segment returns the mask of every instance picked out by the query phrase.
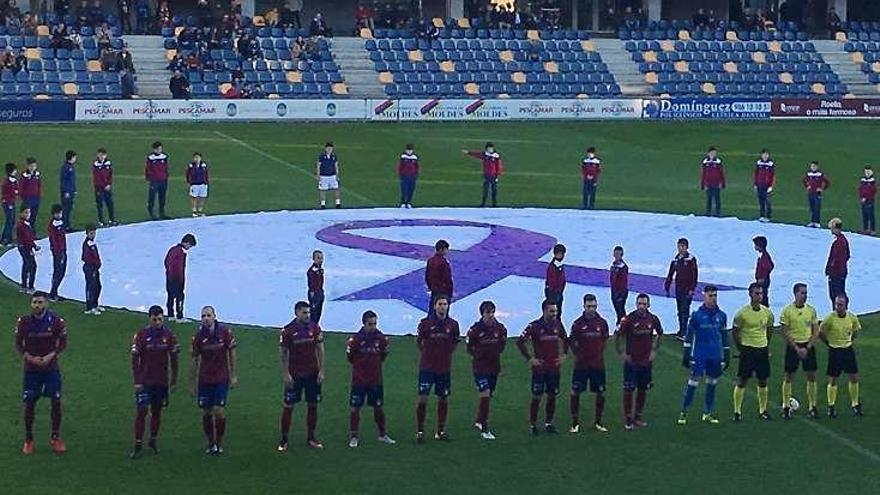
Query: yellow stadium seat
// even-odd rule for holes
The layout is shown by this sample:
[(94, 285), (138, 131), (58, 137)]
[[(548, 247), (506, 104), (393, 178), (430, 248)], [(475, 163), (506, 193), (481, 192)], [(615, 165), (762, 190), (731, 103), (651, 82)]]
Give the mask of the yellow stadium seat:
[(787, 72), (784, 72), (779, 74), (779, 81), (784, 84), (792, 84), (793, 82), (793, 75)]
[(479, 93), (479, 85), (475, 83), (468, 83), (464, 85), (465, 92), (469, 95), (478, 95)]
[(368, 28), (361, 28), (359, 32), (359, 34), (360, 38), (369, 39), (373, 39), (373, 35), (371, 30)]
[(753, 52), (751, 57), (753, 62), (760, 64), (762, 64), (766, 63), (766, 55), (762, 52)]
[(455, 72), (455, 67), (453, 62), (448, 60), (446, 61), (442, 61), (440, 64), (440, 68), (442, 72), (449, 73)]
[(689, 31), (685, 30), (680, 30), (678, 33), (678, 39), (682, 41), (690, 41), (691, 37)]
[(685, 73), (689, 72), (689, 66), (687, 62), (682, 60), (683, 61), (677, 61), (674, 65), (676, 72), (683, 73)]
[(859, 64), (864, 63), (864, 54), (860, 52), (853, 52), (851, 55), (851, 59), (853, 63)]
[(589, 95), (585, 93), (580, 93), (576, 95), (577, 100), (578, 99), (588, 99), (589, 97)]
[(658, 74), (654, 72), (649, 72), (645, 74), (645, 82), (648, 84), (657, 84), (659, 81)]
[(416, 50), (412, 50), (408, 51), (408, 60), (411, 62), (422, 62), (423, 60), (423, 56), (421, 51), (417, 49)]
[(219, 85), (218, 90), (221, 95), (224, 94), (230, 90), (232, 86), (230, 83), (223, 83)]
[(559, 71), (558, 64), (553, 61), (549, 61), (544, 63), (544, 68), (545, 72), (550, 73), (558, 73)]
[(727, 31), (725, 37), (726, 40), (732, 42), (739, 41), (737, 34), (735, 31)]
[(592, 52), (596, 51), (595, 46), (593, 42), (589, 40), (584, 40), (586, 41), (581, 41), (581, 46), (583, 51), (588, 52)]
[(102, 67), (100, 61), (96, 60), (89, 60), (87, 63), (87, 70), (90, 72), (100, 72), (102, 71)]
[(509, 50), (499, 51), (499, 58), (501, 61), (508, 62), (513, 62), (514, 60), (514, 55), (512, 51)]
[(511, 81), (517, 84), (524, 84), (526, 81), (526, 77), (525, 73), (521, 72), (515, 72), (511, 74)]
[(880, 73), (880, 62), (874, 62), (871, 66), (873, 72), (876, 73)]
[(457, 19), (458, 27), (463, 29), (467, 29), (471, 28), (470, 20), (466, 17), (462, 17), (462, 18)]
[(440, 29), (444, 28), (445, 26), (443, 19), (438, 17), (432, 18), (432, 22), (434, 26)]
[(772, 41), (768, 43), (769, 52), (770, 51), (775, 53), (779, 53), (783, 51), (782, 50), (781, 43), (777, 41)]
[(332, 87), (332, 90), (333, 94), (338, 95), (347, 95), (348, 93), (348, 89), (345, 83), (334, 83)]
[(177, 53), (177, 49), (168, 49), (170, 50), (166, 50), (166, 54), (165, 56), (168, 61), (173, 60)]
[(840, 42), (845, 42), (848, 40), (845, 32), (837, 32), (835, 35), (835, 39)]
[(79, 89), (77, 84), (73, 83), (65, 83), (63, 86), (63, 92), (65, 95), (72, 96), (78, 95)]
[(393, 78), (393, 74), (390, 72), (381, 72), (379, 75), (379, 82), (383, 84), (390, 84), (394, 82)]
[(666, 52), (670, 52), (675, 51), (675, 46), (673, 41), (671, 40), (663, 40), (660, 44), (662, 51)]
[(527, 39), (529, 40), (533, 40), (537, 41), (540, 40), (540, 36), (538, 31), (536, 30), (528, 30), (527, 33)]
[(704, 94), (714, 94), (716, 93), (716, 89), (714, 84), (710, 82), (705, 82), (707, 83), (702, 84), (701, 88)]
[(179, 35), (184, 29), (184, 27), (183, 26), (179, 26), (174, 29), (174, 36), (175, 38), (179, 36)]
[(498, 99), (510, 99), (510, 95), (506, 93), (499, 93), (497, 96)]
[(27, 48), (25, 51), (25, 55), (28, 60), (31, 60), (40, 59), (40, 50), (36, 48)]
[(301, 83), (302, 81), (302, 75), (300, 72), (296, 71), (289, 71), (286, 75), (286, 80), (290, 83)]
[(811, 87), (812, 92), (816, 94), (822, 95), (826, 94), (826, 92), (825, 85), (821, 83), (814, 83)]
[(45, 25), (39, 25), (36, 32), (38, 36), (50, 36), (50, 30), (49, 26)]
[(266, 24), (265, 18), (262, 16), (257, 15), (259, 16), (254, 16), (252, 20), (253, 25), (257, 27), (264, 27)]
[(50, 99), (50, 96), (45, 94), (38, 94), (34, 96), (35, 101), (36, 100), (46, 100)]
[(732, 73), (730, 74), (736, 73), (738, 72), (738, 68), (736, 63), (731, 61), (723, 64), (724, 71), (727, 73)]
[(650, 50), (643, 53), (643, 57), (644, 61), (650, 63), (657, 62), (657, 56), (655, 52)]

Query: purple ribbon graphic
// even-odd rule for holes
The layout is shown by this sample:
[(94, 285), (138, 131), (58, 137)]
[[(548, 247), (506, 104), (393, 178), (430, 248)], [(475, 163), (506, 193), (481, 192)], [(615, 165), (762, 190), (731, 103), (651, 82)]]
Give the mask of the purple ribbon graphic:
[[(548, 263), (538, 259), (550, 252), (557, 242), (555, 238), (544, 234), (513, 227), (468, 221), (425, 219), (403, 219), (399, 220), (374, 220), (345, 222), (324, 228), (316, 234), (317, 239), (330, 244), (390, 256), (425, 261), (435, 253), (433, 246), (365, 237), (349, 232), (357, 230), (390, 227), (473, 227), (490, 229), (490, 234), (477, 244), (465, 250), (450, 250), (447, 256), (452, 266), (455, 285), (454, 299), (462, 299), (509, 276), (520, 276), (544, 280)], [(392, 299), (401, 300), (419, 309), (427, 311), (430, 299), (425, 284), (425, 267), (373, 286), (337, 298), (336, 300), (373, 300)], [(565, 264), (566, 283), (598, 287), (610, 287), (609, 270)], [(629, 291), (665, 297), (664, 277), (629, 273)], [(719, 291), (744, 289), (740, 287), (715, 284)], [(694, 300), (702, 300), (702, 282), (695, 291)]]

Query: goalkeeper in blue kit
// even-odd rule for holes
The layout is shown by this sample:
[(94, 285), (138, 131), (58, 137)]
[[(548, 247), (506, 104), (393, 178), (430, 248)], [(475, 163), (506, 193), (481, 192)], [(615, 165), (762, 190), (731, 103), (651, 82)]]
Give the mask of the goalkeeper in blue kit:
[(727, 331), (727, 316), (717, 305), (717, 288), (708, 284), (703, 290), (703, 304), (692, 315), (689, 321), (683, 349), (682, 365), (692, 370), (684, 392), (682, 407), (677, 423), (681, 425), (687, 424), (687, 410), (693, 401), (700, 380), (705, 377), (706, 386), (704, 411), (702, 417), (703, 421), (712, 424), (720, 423), (717, 417), (713, 412), (717, 383), (724, 370), (728, 367), (730, 359), (729, 337)]

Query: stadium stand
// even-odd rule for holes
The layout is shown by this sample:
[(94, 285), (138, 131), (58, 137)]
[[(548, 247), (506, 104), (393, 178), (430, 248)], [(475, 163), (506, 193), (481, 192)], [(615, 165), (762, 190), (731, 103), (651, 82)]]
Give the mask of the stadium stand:
[(388, 97), (437, 97), (476, 96), (525, 98), (544, 97), (618, 97), (620, 89), (585, 31), (564, 30), (548, 31), (473, 28), (468, 19), (434, 19), (435, 35), (432, 39), (418, 37), (415, 30), (376, 29), (374, 33), (364, 32), (365, 47)]
[(844, 50), (850, 54), (852, 62), (857, 64), (869, 83), (876, 85), (880, 93), (880, 22), (849, 22), (846, 26), (847, 32), (837, 32), (837, 39), (844, 42)]
[(796, 31), (794, 25), (786, 25), (784, 30), (768, 31), (737, 31), (735, 23), (728, 27), (711, 30), (691, 30), (689, 21), (660, 21), (649, 26), (647, 30), (620, 30), (619, 36), (644, 75), (646, 82), (653, 85), (654, 92), (659, 95), (694, 97), (701, 96), (746, 97), (791, 97), (844, 96), (848, 89), (823, 59), (805, 33)]

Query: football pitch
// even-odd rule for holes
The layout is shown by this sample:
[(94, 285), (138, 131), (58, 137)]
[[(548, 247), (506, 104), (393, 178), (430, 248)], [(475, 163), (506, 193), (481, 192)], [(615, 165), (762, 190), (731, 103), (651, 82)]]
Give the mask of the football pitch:
[[(731, 423), (733, 364), (718, 387), (719, 426), (697, 422), (703, 392), (701, 386), (687, 427), (674, 425), (687, 372), (680, 365), (681, 345), (668, 338), (662, 344), (646, 409), (647, 428), (625, 433), (621, 420), (622, 372), (618, 358), (608, 349), (607, 435), (583, 427), (580, 434), (528, 436), (529, 370), (512, 343), (508, 345), (490, 419), (497, 441), (486, 443), (472, 427), (477, 398), (464, 345), (455, 354), (448, 431), (453, 441), (414, 444), (417, 352), (413, 337), (394, 337), (384, 373), (389, 434), (399, 442), (391, 447), (375, 442), (371, 411), (362, 411), (360, 448), (348, 449), (349, 366), (345, 358), (343, 333), (328, 333), (325, 383), (318, 430), (326, 449), (312, 452), (305, 447), (305, 407), (295, 409), (290, 453), (276, 454), (281, 396), (276, 331), (237, 325), (239, 386), (230, 393), (224, 456), (206, 457), (198, 409), (185, 387), (190, 362), (182, 353), (181, 383), (163, 417), (160, 455), (129, 461), (134, 403), (129, 354), (131, 335), (147, 321), (144, 314), (112, 310), (99, 317), (83, 316), (81, 302), (63, 302), (52, 307), (68, 321), (69, 345), (60, 362), (65, 379), (63, 436), (70, 452), (57, 458), (48, 447), (48, 402), (39, 402), (35, 428), (36, 454), (22, 457), (21, 368), (9, 331), (7, 345), (0, 347), (0, 493), (238, 493), (303, 492), (552, 493), (599, 490), (610, 493), (795, 492), (880, 493), (880, 482), (874, 474), (880, 464), (880, 409), (875, 408), (880, 372), (880, 315), (862, 315), (863, 334), (857, 341), (865, 418), (850, 416), (846, 386), (839, 387), (839, 419), (806, 420), (803, 407), (794, 420), (785, 423), (778, 417), (783, 349), (780, 336), (774, 337), (770, 386), (771, 422), (758, 421), (754, 381), (748, 387), (742, 424)], [(168, 214), (183, 218), (191, 212), (182, 173), (193, 152), (200, 151), (212, 170), (209, 215), (316, 207), (314, 162), (325, 141), (333, 141), (340, 159), (344, 206), (362, 208), (398, 205), (397, 158), (406, 143), (413, 143), (422, 165), (414, 206), (477, 206), (480, 199), (480, 162), (462, 155), (461, 148), (476, 150), (491, 140), (503, 157), (506, 171), (499, 186), (499, 204), (512, 207), (578, 208), (581, 200), (580, 159), (586, 147), (595, 146), (604, 161), (596, 208), (702, 214), (705, 199), (699, 189), (700, 161), (708, 146), (715, 145), (725, 161), (728, 185), (722, 197), (722, 213), (752, 220), (758, 216), (752, 184), (753, 163), (762, 148), (770, 149), (777, 166), (773, 221), (804, 225), (810, 216), (801, 180), (810, 160), (818, 160), (831, 182), (823, 203), (823, 221), (839, 215), (850, 232), (860, 227), (856, 188), (864, 166), (876, 159), (879, 124), (868, 121), (760, 123), (650, 123), (646, 122), (382, 124), (177, 124), (24, 125), (0, 127), (2, 158), (23, 166), (25, 156), (37, 157), (44, 176), (38, 235), (43, 236), (50, 204), (58, 197), (58, 171), (66, 149), (78, 150), (78, 197), (73, 220), (78, 231), (96, 218), (89, 170), (96, 148), (106, 147), (113, 162), (117, 220), (127, 223), (146, 221), (143, 159), (153, 141), (161, 140), (172, 161)], [(29, 299), (7, 280), (0, 283), (0, 320), (10, 331), (17, 316), (29, 312)], [(555, 425), (567, 431), (571, 358), (564, 366)], [(819, 407), (824, 412), (826, 350), (819, 346)], [(719, 302), (730, 318), (746, 302), (722, 295)], [(181, 342), (188, 343), (196, 325), (171, 323)], [(581, 397), (582, 425), (592, 421), (592, 396)], [(803, 375), (796, 377), (793, 394), (805, 404)], [(453, 312), (464, 328), (476, 319), (476, 313)], [(811, 297), (827, 304), (825, 287), (811, 287)], [(79, 265), (79, 245), (68, 244), (70, 263)], [(307, 270), (309, 259), (290, 259), (297, 272)], [(356, 332), (359, 321), (353, 320), (350, 328), (327, 328), (331, 332)], [(265, 306), (293, 306), (289, 300), (264, 300)], [(433, 397), (428, 410), (428, 430), (436, 418)], [(673, 246), (657, 244), (656, 250), (672, 255)], [(698, 251), (725, 250), (725, 246), (700, 246)], [(155, 246), (158, 259), (169, 246)], [(676, 322), (663, 321), (668, 332)]]

